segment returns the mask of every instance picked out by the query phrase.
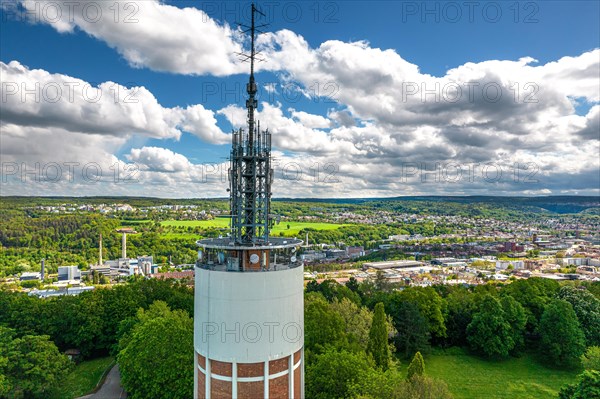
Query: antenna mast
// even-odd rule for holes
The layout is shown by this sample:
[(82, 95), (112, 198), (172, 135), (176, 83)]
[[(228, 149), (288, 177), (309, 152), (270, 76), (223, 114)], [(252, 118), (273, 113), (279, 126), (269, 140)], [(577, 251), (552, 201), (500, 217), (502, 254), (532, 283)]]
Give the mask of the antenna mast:
[(259, 61), (255, 47), (256, 35), (265, 24), (257, 26), (256, 21), (257, 14), (264, 16), (252, 2), (251, 9), (251, 24), (244, 32), (250, 34), (251, 47), (250, 54), (239, 54), (244, 62), (250, 61), (250, 75), (246, 90), (248, 95), (246, 102), (247, 114), (247, 133), (243, 128), (233, 132), (229, 174), (230, 186), (231, 220), (231, 236), (237, 244), (255, 245), (268, 242), (269, 232), (269, 216), (272, 178), (271, 159), (271, 136), (269, 132), (260, 130), (260, 123), (255, 120), (255, 111), (257, 107), (256, 95), (258, 90), (254, 75), (255, 61)]

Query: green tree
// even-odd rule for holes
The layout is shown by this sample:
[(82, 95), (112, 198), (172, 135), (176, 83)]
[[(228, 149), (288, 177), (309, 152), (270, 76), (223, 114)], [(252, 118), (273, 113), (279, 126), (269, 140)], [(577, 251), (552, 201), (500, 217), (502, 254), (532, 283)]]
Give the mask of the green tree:
[(20, 338), (14, 338), (15, 334), (14, 330), (8, 329), (0, 326), (0, 376), (0, 397), (8, 397), (12, 399), (29, 398), (44, 398), (49, 390), (55, 386), (65, 375), (73, 364), (65, 355), (60, 353), (54, 343), (46, 336), (26, 335)]
[(514, 343), (511, 332), (511, 326), (506, 320), (500, 301), (491, 295), (487, 295), (483, 298), (478, 311), (474, 316), (472, 321), (467, 328), (467, 339), (473, 350), (481, 354), (491, 358), (506, 357), (514, 347)]
[(315, 357), (314, 361), (307, 365), (306, 376), (306, 397), (317, 399), (331, 399), (348, 398), (353, 387), (363, 385), (373, 367), (366, 356), (364, 352), (354, 353), (343, 350), (339, 352), (330, 347), (328, 350)]
[(554, 299), (550, 302), (542, 315), (540, 322), (540, 333), (541, 337), (540, 346), (543, 355), (556, 366), (562, 366), (573, 367), (577, 365), (585, 349), (585, 337), (580, 327), (579, 322), (571, 304), (563, 300)]
[(383, 271), (381, 270), (377, 270), (376, 273), (375, 282), (375, 286), (377, 290), (381, 291), (385, 291), (389, 290), (390, 286), (389, 282), (387, 280)]
[(350, 289), (352, 291), (358, 293), (359, 291), (359, 284), (355, 277), (350, 277), (347, 283), (346, 282), (346, 287)]
[(559, 288), (558, 282), (551, 280), (537, 277), (527, 279), (517, 280), (503, 288), (503, 292), (511, 296), (519, 302), (524, 307), (527, 317), (527, 331), (529, 335), (534, 336), (539, 333), (538, 325), (542, 314), (548, 302), (552, 299)]
[(592, 346), (587, 348), (586, 352), (581, 356), (581, 362), (584, 368), (588, 370), (595, 370), (600, 371), (600, 347), (596, 346)]
[(578, 376), (578, 381), (574, 384), (567, 385), (562, 388), (561, 389), (558, 396), (559, 399), (600, 399), (600, 371), (592, 370), (587, 370)]
[(312, 292), (305, 296), (304, 318), (305, 324), (305, 348), (309, 353), (308, 358), (311, 353), (322, 353), (326, 347), (331, 346), (339, 348), (348, 346), (347, 337), (345, 333), (345, 324), (343, 318), (331, 308), (329, 304), (321, 294)]
[(400, 292), (394, 292), (393, 296), (397, 296), (401, 300), (412, 302), (416, 304), (420, 312), (425, 318), (427, 320), (431, 335), (435, 338), (444, 338), (446, 335), (446, 328), (444, 318), (446, 303), (444, 299), (431, 287), (409, 287)]
[(12, 351), (13, 347), (12, 343), (14, 334), (14, 330), (4, 327), (0, 326), (0, 398), (3, 398), (7, 396), (11, 389), (11, 385), (8, 376), (9, 353)]
[(361, 300), (360, 296), (349, 288), (336, 282), (335, 280), (328, 279), (319, 284), (314, 279), (308, 283), (306, 288), (306, 292), (318, 292), (322, 294), (329, 303), (336, 299), (340, 301), (344, 298), (348, 298), (357, 305), (361, 305)]
[(414, 375), (409, 382), (407, 381), (399, 385), (398, 389), (393, 393), (392, 398), (395, 399), (451, 399), (453, 398), (446, 384), (442, 381), (436, 380), (426, 376)]
[(411, 380), (414, 375), (423, 376), (425, 371), (424, 360), (420, 352), (416, 352), (416, 353), (408, 367), (407, 372), (407, 380)]
[(428, 323), (419, 310), (418, 306), (412, 302), (398, 301), (394, 301), (389, 305), (394, 327), (397, 332), (394, 338), (394, 343), (398, 353), (407, 358), (417, 351), (428, 351), (430, 347), (429, 342), (430, 335)]
[(347, 298), (343, 298), (341, 301), (335, 300), (330, 304), (331, 309), (341, 316), (344, 321), (345, 327), (345, 331), (351, 341), (357, 343), (362, 348), (360, 349), (366, 352), (369, 340), (369, 333), (373, 319), (373, 313), (365, 307), (359, 306)]
[(386, 316), (383, 303), (379, 302), (375, 307), (373, 321), (370, 330), (367, 351), (373, 358), (377, 367), (381, 368), (382, 370), (386, 370), (389, 366), (390, 356), (388, 344), (388, 331), (386, 321)]
[(501, 300), (502, 308), (504, 312), (504, 317), (510, 326), (510, 333), (514, 346), (511, 351), (513, 354), (524, 349), (524, 335), (527, 321), (527, 317), (524, 309), (520, 303), (510, 296), (504, 296)]
[(369, 369), (365, 374), (364, 378), (350, 386), (349, 397), (356, 399), (391, 398), (394, 398), (394, 393), (403, 382), (402, 376), (399, 370), (395, 367), (391, 367), (385, 371), (378, 369)]
[(187, 398), (193, 396), (193, 365), (193, 322), (187, 312), (179, 310), (170, 310), (164, 302), (157, 301), (152, 305), (146, 313), (142, 308), (138, 313), (138, 324), (132, 328), (129, 334), (124, 334), (122, 348), (117, 357), (118, 362), (124, 387), (132, 399), (141, 399), (155, 397), (168, 399)]
[(572, 306), (576, 314), (586, 338), (586, 342), (588, 346), (592, 345), (596, 345), (600, 346), (600, 300), (588, 291), (584, 289), (575, 288), (570, 286), (563, 286), (557, 291), (556, 298), (569, 302)]
[(447, 314), (445, 323), (447, 328), (447, 337), (446, 341), (449, 346), (463, 346), (467, 345), (467, 339), (466, 332), (469, 325), (476, 310), (476, 304), (474, 300), (474, 295), (466, 289), (461, 287), (454, 287), (450, 293), (446, 296), (447, 306)]

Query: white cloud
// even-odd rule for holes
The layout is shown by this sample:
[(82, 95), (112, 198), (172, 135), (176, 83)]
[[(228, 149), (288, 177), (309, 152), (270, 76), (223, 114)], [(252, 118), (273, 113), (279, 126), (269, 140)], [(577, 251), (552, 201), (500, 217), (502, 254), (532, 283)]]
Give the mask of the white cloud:
[(145, 170), (168, 172), (177, 172), (185, 170), (189, 168), (191, 164), (185, 156), (175, 153), (168, 149), (157, 147), (144, 147), (131, 149), (130, 154), (127, 155), (127, 159), (139, 165), (144, 166)]
[(166, 4), (158, 0), (131, 1), (127, 0), (102, 1), (84, 0), (78, 1), (32, 0), (18, 0), (29, 11), (25, 14), (34, 22), (49, 24), (60, 33), (72, 33), (77, 28), (114, 48), (134, 67), (146, 67), (154, 70), (196, 75), (209, 74), (220, 76), (230, 75), (241, 70), (235, 53), (240, 51), (241, 47), (234, 31), (226, 24), (220, 24), (208, 17), (204, 11), (192, 7), (180, 8)]
[(214, 113), (199, 105), (190, 106), (184, 109), (178, 107), (172, 108), (162, 107), (152, 93), (143, 87), (127, 87), (111, 82), (105, 82), (95, 86), (83, 80), (60, 74), (53, 74), (40, 69), (30, 69), (16, 61), (6, 64), (0, 61), (0, 69), (3, 78), (1, 92), (3, 109), (2, 122), (23, 126), (34, 126), (50, 128), (58, 128), (74, 132), (123, 137), (134, 135), (163, 139), (168, 138), (179, 139), (183, 130), (192, 133), (204, 140), (213, 143), (225, 143), (228, 136), (217, 127)]
[(217, 127), (214, 113), (200, 105), (170, 108), (162, 107), (152, 93), (143, 87), (125, 87), (108, 81), (94, 87), (83, 80), (38, 69), (30, 69), (16, 61), (7, 64), (0, 62), (2, 77), (1, 91), (2, 111), (0, 118), (0, 153), (2, 160), (2, 195), (21, 194), (24, 187), (29, 187), (35, 193), (52, 195), (61, 189), (71, 193), (76, 188), (88, 193), (94, 190), (102, 194), (109, 185), (116, 190), (130, 190), (132, 186), (121, 184), (135, 173), (143, 172), (135, 168), (143, 167), (146, 179), (152, 171), (175, 172), (186, 168), (186, 157), (153, 147), (132, 150), (129, 159), (137, 165), (122, 162), (116, 156), (127, 144), (143, 142), (149, 138), (160, 139), (179, 139), (183, 131), (189, 132), (210, 143), (217, 144), (228, 142), (228, 136)]
[(217, 144), (222, 144), (230, 142), (231, 138), (218, 127), (213, 111), (205, 109), (202, 105), (198, 104), (197, 105), (193, 105), (181, 110), (182, 119), (178, 126), (184, 131), (194, 134), (207, 142)]
[(304, 126), (310, 128), (316, 128), (325, 129), (331, 127), (331, 121), (328, 119), (320, 115), (310, 114), (306, 112), (302, 111), (297, 111), (290, 108), (291, 116)]
[[(374, 48), (367, 42), (327, 41), (313, 49), (303, 37), (287, 29), (260, 36), (258, 44), (269, 62), (260, 66), (277, 73), (283, 83), (300, 82), (300, 91), (309, 97), (318, 92), (335, 100), (324, 116), (279, 103), (262, 103), (258, 115), (262, 127), (271, 130), (278, 161), (300, 164), (307, 180), (276, 186), (276, 196), (350, 196), (501, 192), (557, 193), (562, 191), (597, 192), (600, 148), (600, 49), (542, 64), (525, 54), (518, 60), (491, 60), (461, 65), (438, 77), (421, 73), (418, 66), (404, 59), (395, 50)], [(55, 154), (88, 152), (95, 147), (108, 161), (133, 136), (175, 140), (186, 130), (211, 143), (222, 144), (230, 140), (219, 128), (214, 112), (199, 105), (164, 109), (146, 88), (128, 88), (107, 82), (97, 86), (104, 95), (100, 104), (19, 100), (14, 95), (4, 108), (2, 145), (15, 160), (30, 150), (40, 152), (30, 138)], [(217, 24), (198, 9), (174, 7), (154, 0), (139, 2), (138, 24), (112, 23), (110, 18), (94, 23), (80, 19), (50, 22), (60, 33), (80, 29), (118, 50), (132, 65), (181, 74), (209, 74), (227, 76), (247, 69), (232, 58), (242, 46), (230, 27)], [(128, 159), (143, 166), (141, 176), (167, 193), (171, 184), (180, 192), (194, 188), (204, 171), (182, 155), (157, 146), (132, 149)], [(419, 172), (406, 176), (412, 164), (435, 170), (437, 164), (459, 163), (464, 168), (479, 168), (477, 178), (455, 182), (422, 180)], [(14, 81), (65, 83), (70, 77), (25, 68), (17, 63), (2, 66)], [(246, 110), (235, 103), (217, 110), (235, 127), (246, 126)], [(334, 165), (339, 182), (314, 180), (314, 165)], [(537, 182), (515, 179), (515, 164), (535, 166)], [(482, 179), (481, 164), (498, 167), (504, 172), (500, 182)], [(586, 115), (577, 115), (575, 102), (592, 106)], [(140, 102), (132, 105), (123, 100), (135, 90)], [(265, 90), (279, 98), (273, 84)], [(110, 100), (115, 89), (119, 94), (117, 104)], [(221, 179), (215, 192), (223, 196)], [(58, 136), (62, 148), (51, 139)], [(214, 192), (205, 185), (201, 192)]]
[(53, 74), (40, 69), (30, 69), (16, 61), (6, 64), (0, 61), (0, 69), (3, 79), (2, 85), (3, 121), (23, 125), (54, 127), (59, 127), (70, 131), (120, 136), (131, 134), (138, 134), (158, 138), (178, 138), (181, 132), (175, 128), (178, 117), (177, 112), (160, 106), (154, 96), (144, 87), (125, 87), (112, 82), (104, 82), (96, 87), (83, 80), (60, 74)]

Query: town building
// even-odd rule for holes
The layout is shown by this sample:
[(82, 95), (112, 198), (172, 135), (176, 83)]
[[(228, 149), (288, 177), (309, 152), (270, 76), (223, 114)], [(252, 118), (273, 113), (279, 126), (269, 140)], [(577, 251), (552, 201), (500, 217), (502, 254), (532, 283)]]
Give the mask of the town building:
[(423, 262), (411, 260), (397, 260), (393, 261), (371, 262), (366, 262), (362, 265), (364, 270), (370, 269), (377, 269), (382, 270), (386, 269), (409, 268), (420, 268), (424, 266)]

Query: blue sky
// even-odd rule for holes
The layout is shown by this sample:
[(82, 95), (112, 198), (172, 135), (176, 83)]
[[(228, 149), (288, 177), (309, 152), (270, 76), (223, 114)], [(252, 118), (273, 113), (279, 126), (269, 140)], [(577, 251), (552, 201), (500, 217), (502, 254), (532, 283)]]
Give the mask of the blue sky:
[[(277, 94), (264, 93), (273, 107), (263, 113), (264, 123), (280, 138), (273, 141), (281, 161), (297, 163), (307, 175), (311, 165), (334, 163), (338, 169), (335, 185), (309, 178), (294, 184), (290, 195), (283, 189), (275, 193), (281, 196), (389, 196), (419, 194), (597, 194), (599, 190), (598, 163), (592, 160), (598, 152), (598, 122), (600, 2), (594, 1), (500, 2), (310, 1), (302, 2), (257, 2), (267, 15), (269, 35), (263, 36), (265, 60), (258, 76), (259, 83), (274, 83)], [(243, 91), (236, 95), (248, 77), (232, 55), (219, 68), (219, 57), (242, 42), (230, 32), (248, 15), (249, 2), (148, 1), (127, 9), (128, 2), (115, 2), (94, 24), (82, 18), (82, 12), (75, 11), (75, 20), (59, 24), (47, 14), (53, 10), (44, 0), (36, 3), (47, 12), (35, 23), (18, 14), (22, 1), (4, 0), (0, 41), (0, 60), (6, 65), (15, 60), (27, 73), (43, 69), (51, 80), (59, 75), (96, 85), (112, 81), (125, 90), (141, 86), (150, 94), (138, 102), (142, 113), (159, 106), (164, 118), (157, 124), (108, 120), (105, 127), (77, 129), (85, 117), (78, 111), (63, 114), (59, 104), (41, 99), (43, 108), (18, 100), (20, 93), (9, 94), (17, 68), (3, 70), (3, 107), (9, 110), (2, 117), (3, 162), (17, 165), (54, 162), (62, 164), (75, 151), (83, 151), (72, 159), (107, 165), (115, 161), (136, 164), (142, 181), (132, 185), (48, 182), (40, 171), (39, 181), (27, 181), (10, 167), (3, 168), (2, 191), (73, 195), (81, 191), (90, 194), (145, 192), (149, 188), (158, 196), (219, 196), (224, 186), (223, 181), (205, 182), (201, 189), (197, 188), (199, 164), (224, 162), (229, 152), (225, 134), (243, 123)], [(534, 82), (536, 105), (483, 101), (436, 104), (435, 93), (413, 102), (398, 99), (404, 82), (431, 85), (475, 80), (500, 85), (509, 97), (516, 81), (521, 95), (528, 94), (523, 85)], [(516, 165), (536, 161), (537, 183), (487, 179), (450, 181), (441, 174), (429, 182), (414, 174), (411, 164), (461, 163), (463, 172), (477, 163), (502, 164), (507, 177)], [(55, 160), (33, 155), (22, 147), (23, 135), (40, 142), (53, 133), (74, 149), (54, 152)], [(204, 58), (181, 68), (171, 59), (190, 46), (189, 59), (200, 53)], [(111, 25), (116, 7), (121, 20), (131, 10), (137, 23)], [(176, 32), (189, 20), (196, 31), (190, 38)], [(588, 167), (556, 166), (568, 154), (568, 164), (589, 159)], [(41, 121), (31, 122), (32, 114), (14, 116), (30, 105)], [(104, 112), (88, 102), (81, 107), (87, 113)], [(179, 110), (199, 106), (203, 116)], [(349, 116), (354, 126), (343, 123), (337, 113)], [(282, 96), (283, 84), (295, 89)], [(148, 3), (156, 3), (150, 15), (145, 11)], [(191, 42), (205, 36), (211, 38), (200, 44)], [(310, 99), (299, 94), (300, 90), (314, 94)], [(38, 131), (47, 117), (47, 132)], [(401, 185), (394, 176), (408, 177)], [(496, 149), (489, 145), (502, 136)], [(537, 59), (518, 64), (523, 57)], [(136, 114), (128, 107), (123, 114)], [(582, 152), (573, 154), (568, 145)], [(322, 94), (334, 93), (333, 99)], [(214, 62), (216, 67), (203, 67)]]

